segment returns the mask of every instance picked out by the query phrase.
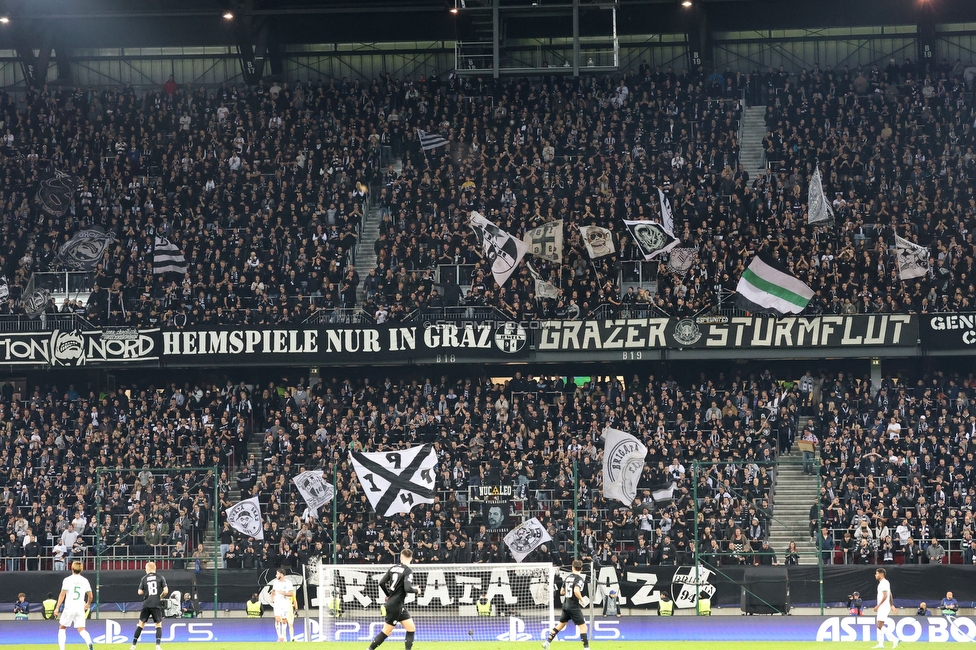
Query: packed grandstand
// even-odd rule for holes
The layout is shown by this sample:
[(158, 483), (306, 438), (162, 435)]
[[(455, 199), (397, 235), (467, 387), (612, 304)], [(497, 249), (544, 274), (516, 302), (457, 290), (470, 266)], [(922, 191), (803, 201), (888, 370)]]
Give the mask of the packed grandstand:
[[(21, 314), (31, 274), (57, 268), (56, 250), (84, 227), (98, 226), (115, 236), (93, 273), (90, 299), (48, 305), (49, 312), (73, 313), (95, 326), (136, 327), (296, 323), (358, 309), (365, 320), (397, 322), (426, 307), (483, 306), (514, 320), (614, 317), (623, 313), (683, 317), (733, 312), (726, 298), (760, 248), (815, 291), (805, 314), (958, 313), (973, 310), (976, 140), (972, 65), (926, 69), (891, 62), (885, 69), (677, 72), (647, 65), (625, 74), (522, 80), (482, 78), (339, 80), (156, 89), (62, 87), (1, 95), (3, 223), (0, 250), (10, 293), (2, 311)], [(6, 569), (55, 568), (58, 557), (165, 555), (178, 567), (218, 557), (226, 568), (297, 566), (315, 555), (349, 563), (390, 561), (407, 544), (420, 562), (508, 562), (508, 551), (470, 495), (479, 486), (513, 485), (512, 504), (537, 516), (554, 541), (530, 557), (563, 565), (576, 554), (615, 566), (690, 564), (697, 553), (713, 564), (795, 562), (788, 548), (768, 549), (773, 461), (808, 434), (820, 443), (821, 504), (812, 504), (809, 538), (821, 536), (824, 562), (973, 562), (974, 383), (972, 376), (938, 372), (888, 378), (874, 391), (867, 378), (841, 373), (706, 372), (696, 381), (651, 375), (587, 378), (516, 373), (501, 384), (476, 371), (451, 376), (421, 367), (369, 377), (156, 385), (147, 380), (113, 390), (38, 383), (21, 394), (5, 383), (0, 418), (8, 433), (0, 458)], [(435, 502), (392, 517), (377, 517), (351, 470), (346, 452), (385, 450), (415, 443), (433, 443), (439, 460)], [(541, 298), (526, 267), (499, 288), (468, 222), (477, 210), (515, 237), (554, 219), (565, 222), (566, 256), (560, 265), (539, 260), (537, 270), (560, 289), (558, 297)], [(658, 187), (672, 200), (676, 238), (699, 255), (687, 273), (658, 272), (656, 292), (620, 288), (620, 268), (645, 259), (621, 219), (659, 218)], [(603, 499), (600, 434), (607, 425), (627, 430), (648, 444), (647, 486), (675, 482), (676, 489), (663, 504), (648, 486), (628, 508)], [(753, 179), (740, 163), (738, 135), (744, 96), (766, 107), (766, 173)], [(39, 217), (31, 205), (34, 185), (57, 168), (78, 179), (68, 218)], [(320, 469), (337, 484), (336, 512), (306, 512), (291, 480), (304, 469)], [(900, 278), (892, 240), (895, 234), (933, 250), (929, 272), (908, 282)], [(242, 535), (222, 520), (227, 507), (252, 495), (262, 504), (264, 540)], [(836, 218), (831, 226), (807, 224), (807, 186), (818, 165)], [(178, 277), (153, 273), (154, 236), (164, 236), (183, 253), (188, 270)], [(594, 224), (615, 234), (619, 255), (591, 260), (578, 229)], [(374, 268), (356, 268), (363, 221), (371, 210), (381, 219)], [(465, 267), (464, 290), (445, 290), (442, 267)], [(449, 144), (432, 152), (422, 149), (415, 130), (441, 133)], [(220, 471), (161, 472), (162, 468), (215, 467)]]

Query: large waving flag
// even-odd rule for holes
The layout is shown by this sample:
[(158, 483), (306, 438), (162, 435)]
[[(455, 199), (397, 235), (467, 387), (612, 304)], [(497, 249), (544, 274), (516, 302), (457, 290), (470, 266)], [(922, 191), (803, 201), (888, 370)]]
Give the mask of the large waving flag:
[(913, 243), (897, 235), (895, 235), (896, 252), (899, 275), (902, 280), (912, 279), (925, 276), (929, 269), (930, 252), (928, 248)]
[(558, 220), (527, 231), (523, 239), (528, 249), (528, 253), (558, 263), (562, 261), (563, 241), (563, 220)]
[(263, 522), (259, 498), (256, 496), (248, 499), (243, 500), (232, 506), (225, 511), (228, 522), (233, 529), (249, 537), (253, 537), (258, 540), (264, 540), (263, 527)]
[(429, 151), (445, 145), (449, 144), (449, 140), (435, 133), (430, 133), (418, 128), (417, 132), (423, 151)]
[(154, 239), (153, 274), (160, 275), (168, 273), (174, 273), (182, 275), (187, 272), (187, 264), (184, 256), (179, 247), (166, 238), (157, 236)]
[(825, 223), (831, 221), (834, 216), (830, 203), (827, 201), (823, 187), (821, 174), (818, 166), (810, 180), (808, 194), (808, 224)]
[(633, 235), (646, 260), (652, 259), (675, 248), (680, 243), (674, 234), (673, 215), (670, 202), (661, 189), (658, 188), (662, 217), (660, 222), (652, 220), (624, 220), (625, 224)]
[(517, 562), (521, 562), (526, 556), (543, 544), (552, 540), (548, 532), (539, 520), (533, 517), (506, 534), (503, 539), (513, 557)]
[(612, 231), (602, 227), (592, 226), (579, 226), (579, 230), (582, 236), (585, 247), (591, 259), (595, 259), (601, 257), (614, 254), (616, 250)]
[(350, 452), (351, 461), (362, 486), (370, 503), (378, 514), (385, 517), (408, 512), (417, 504), (434, 502), (435, 471), (438, 461), (433, 445), (427, 444), (396, 451), (380, 452)]
[(758, 312), (770, 312), (780, 315), (791, 313), (799, 313), (808, 305), (814, 294), (813, 290), (797, 278), (790, 274), (766, 254), (759, 254), (753, 260), (740, 278), (737, 288), (737, 305), (745, 311)]
[(608, 426), (603, 435), (604, 441), (603, 464), (603, 496), (608, 499), (614, 499), (629, 506), (633, 504), (637, 494), (637, 488), (644, 468), (647, 449), (641, 441), (631, 434)]
[(472, 211), (469, 225), (478, 238), (497, 284), (501, 287), (506, 283), (529, 248), (523, 241), (503, 231), (495, 224), (476, 211)]

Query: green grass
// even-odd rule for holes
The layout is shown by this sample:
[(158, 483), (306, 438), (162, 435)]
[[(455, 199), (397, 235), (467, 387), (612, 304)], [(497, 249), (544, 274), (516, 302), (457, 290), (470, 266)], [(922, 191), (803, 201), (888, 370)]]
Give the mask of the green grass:
[[(823, 650), (832, 646), (848, 650), (866, 650), (874, 645), (873, 641), (837, 644), (809, 642), (801, 643), (790, 641), (745, 641), (717, 643), (713, 641), (594, 641), (591, 650), (717, 650)], [(522, 641), (515, 643), (503, 641), (464, 641), (457, 643), (439, 642), (423, 643), (419, 641), (414, 644), (415, 650), (456, 650), (459, 644), (463, 650), (537, 650), (541, 645), (534, 641)], [(217, 640), (205, 643), (163, 643), (163, 650), (281, 650), (293, 647), (297, 650), (307, 646), (303, 643), (222, 643)], [(909, 648), (916, 647), (920, 650), (948, 650), (968, 647), (963, 643), (902, 643), (898, 648)], [(324, 643), (327, 650), (365, 650), (367, 643)], [(551, 645), (553, 650), (580, 650), (581, 646), (578, 641), (557, 641)], [(7, 645), (12, 650), (50, 650), (55, 644), (38, 645)], [(390, 641), (382, 645), (380, 650), (403, 650), (403, 642)], [(124, 649), (125, 645), (110, 645), (95, 643), (95, 650)], [(141, 650), (154, 650), (152, 640), (138, 644)], [(84, 650), (82, 645), (69, 643), (67, 647), (73, 650)], [(314, 647), (322, 648), (323, 644), (315, 642)], [(890, 648), (891, 644), (886, 642), (885, 647)]]

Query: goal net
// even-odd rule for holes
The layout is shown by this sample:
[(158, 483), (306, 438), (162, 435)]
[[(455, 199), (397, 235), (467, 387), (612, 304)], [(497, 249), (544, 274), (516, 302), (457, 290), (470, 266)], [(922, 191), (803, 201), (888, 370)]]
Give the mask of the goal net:
[[(543, 640), (554, 623), (556, 568), (547, 564), (517, 564), (411, 565), (414, 585), (421, 588), (422, 595), (409, 595), (406, 605), (417, 628), (417, 641), (518, 641)], [(377, 583), (388, 567), (383, 565), (340, 565), (320, 564), (316, 576), (309, 576), (309, 584), (316, 584), (319, 634), (310, 637), (329, 642), (347, 641), (368, 642), (382, 629), (385, 612), (385, 597)], [(398, 625), (390, 640), (402, 640), (406, 631)]]

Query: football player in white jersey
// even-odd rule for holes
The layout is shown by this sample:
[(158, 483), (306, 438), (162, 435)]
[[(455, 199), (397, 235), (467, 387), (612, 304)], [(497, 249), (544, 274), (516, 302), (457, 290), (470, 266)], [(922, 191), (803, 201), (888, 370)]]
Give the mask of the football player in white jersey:
[(276, 578), (271, 584), (271, 591), (270, 595), (275, 619), (275, 626), (279, 642), (286, 641), (286, 633), (290, 632), (291, 639), (294, 640), (294, 610), (297, 606), (294, 597), (295, 588), (293, 584), (286, 579), (284, 569), (277, 569)]
[(59, 618), (60, 625), (58, 635), (59, 650), (65, 650), (66, 632), (67, 627), (75, 627), (87, 646), (88, 650), (93, 650), (92, 639), (86, 629), (86, 620), (91, 606), (93, 594), (89, 581), (81, 575), (83, 564), (79, 561), (74, 561), (71, 566), (72, 574), (64, 579), (54, 612), (54, 616)]
[[(877, 603), (873, 610), (876, 612), (877, 630), (877, 636), (878, 644), (873, 648), (880, 649), (884, 647), (884, 627), (886, 622), (890, 620), (890, 614), (898, 612), (893, 603), (893, 598), (889, 582), (886, 578), (886, 571), (883, 567), (876, 570), (875, 576), (878, 581), (877, 596)], [(893, 630), (891, 634), (892, 642), (892, 648), (898, 647), (899, 641)], [(894, 629), (893, 620), (892, 622), (892, 630)]]

